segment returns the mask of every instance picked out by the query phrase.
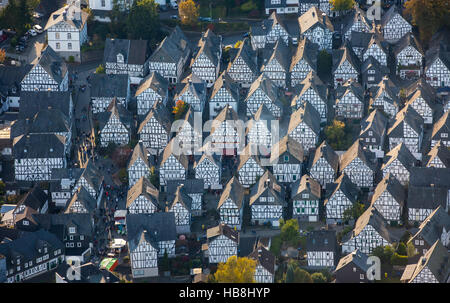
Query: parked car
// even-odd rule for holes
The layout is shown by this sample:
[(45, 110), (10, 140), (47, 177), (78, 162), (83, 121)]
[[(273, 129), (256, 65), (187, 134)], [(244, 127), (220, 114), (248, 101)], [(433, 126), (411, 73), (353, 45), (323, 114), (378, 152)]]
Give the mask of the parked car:
[(33, 12), (33, 17), (37, 19), (43, 18), (42, 17), (43, 15), (37, 12), (35, 12), (34, 14)]
[(44, 29), (39, 25), (37, 24), (33, 26), (33, 31), (34, 29), (37, 33), (41, 34), (39, 33), (43, 33)]
[(22, 45), (18, 44), (15, 49), (16, 49), (16, 51), (20, 52), (24, 51), (25, 47)]
[(178, 9), (178, 7), (177, 3), (172, 3), (169, 5), (173, 8), (171, 9)]
[(212, 22), (212, 18), (210, 17), (199, 17), (198, 19), (199, 21)]
[(28, 31), (29, 35), (33, 36), (33, 37), (37, 35), (37, 32), (33, 29), (31, 29)]
[(179, 17), (176, 15), (171, 15), (171, 19), (178, 20), (179, 20)]

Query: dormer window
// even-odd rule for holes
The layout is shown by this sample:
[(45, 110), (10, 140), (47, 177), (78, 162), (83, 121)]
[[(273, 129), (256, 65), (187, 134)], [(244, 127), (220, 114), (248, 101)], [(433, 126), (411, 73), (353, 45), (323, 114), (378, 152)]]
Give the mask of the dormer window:
[(69, 233), (73, 234), (73, 233), (77, 232), (76, 231), (75, 227), (69, 227)]
[(117, 63), (124, 63), (124, 56), (123, 55), (119, 53), (118, 55), (117, 53)]

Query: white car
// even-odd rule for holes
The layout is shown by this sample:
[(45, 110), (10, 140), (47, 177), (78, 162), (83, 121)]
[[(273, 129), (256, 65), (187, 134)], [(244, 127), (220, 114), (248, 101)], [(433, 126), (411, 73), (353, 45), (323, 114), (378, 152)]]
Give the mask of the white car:
[(39, 33), (43, 33), (44, 30), (43, 29), (40, 25), (37, 24), (33, 26), (33, 31), (34, 29), (37, 33), (41, 34)]
[(37, 32), (35, 30), (31, 29), (27, 32), (32, 36), (33, 36), (33, 37), (37, 35)]

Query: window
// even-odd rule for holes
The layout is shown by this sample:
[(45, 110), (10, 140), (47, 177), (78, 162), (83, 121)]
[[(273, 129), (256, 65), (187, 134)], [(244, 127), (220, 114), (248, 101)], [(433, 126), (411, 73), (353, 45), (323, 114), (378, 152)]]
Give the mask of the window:
[(56, 39), (60, 39), (60, 34), (59, 33), (55, 33), (55, 37)]
[(56, 43), (56, 49), (60, 49), (60, 43)]
[(284, 156), (284, 161), (287, 162), (289, 161), (289, 156), (287, 155)]
[(80, 235), (80, 240), (84, 240), (84, 235)]
[(72, 234), (76, 232), (75, 227), (69, 227), (69, 233), (71, 233)]
[(360, 274), (360, 279), (363, 280), (364, 278), (364, 274)]
[(29, 221), (28, 220), (24, 220), (23, 223), (23, 225), (28, 226), (29, 225)]
[(104, 7), (106, 6), (105, 1), (106, 0), (101, 0), (101, 6)]
[(71, 38), (71, 33), (67, 33), (67, 39), (70, 40)]
[(72, 49), (72, 43), (68, 43), (68, 49)]
[(81, 247), (81, 242), (77, 242), (77, 247)]
[(71, 239), (69, 240), (73, 240), (73, 236), (68, 237)]
[(441, 133), (441, 137), (443, 138), (447, 138), (448, 137), (448, 133)]

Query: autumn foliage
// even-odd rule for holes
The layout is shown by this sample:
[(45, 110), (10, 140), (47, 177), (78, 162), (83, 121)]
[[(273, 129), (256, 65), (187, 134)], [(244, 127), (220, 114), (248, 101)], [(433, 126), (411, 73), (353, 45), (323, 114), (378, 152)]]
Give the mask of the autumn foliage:
[(178, 8), (180, 18), (182, 24), (192, 26), (196, 24), (199, 16), (199, 6), (192, 0), (183, 0), (179, 5), (179, 10)]
[(219, 283), (255, 283), (254, 274), (256, 266), (256, 261), (252, 259), (244, 257), (231, 256), (226, 263), (220, 263), (216, 272), (214, 276), (215, 281)]
[(186, 112), (187, 106), (187, 105), (184, 101), (180, 100), (179, 100), (176, 102), (176, 106), (173, 107), (173, 111), (172, 112), (174, 115), (175, 120), (176, 120), (180, 119), (182, 115)]

